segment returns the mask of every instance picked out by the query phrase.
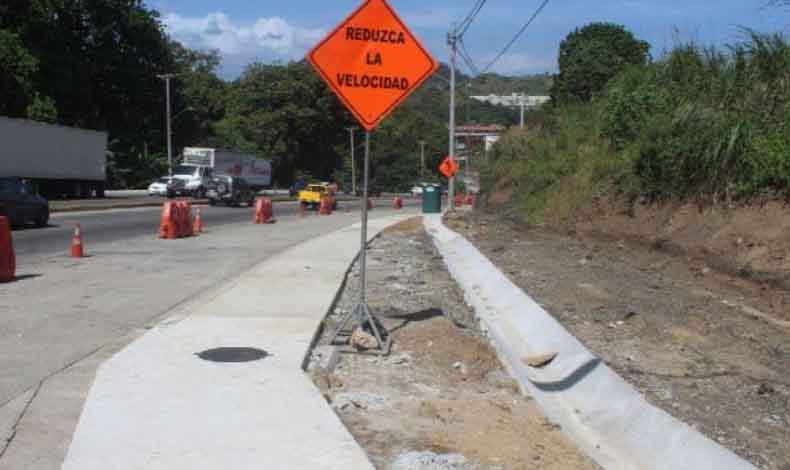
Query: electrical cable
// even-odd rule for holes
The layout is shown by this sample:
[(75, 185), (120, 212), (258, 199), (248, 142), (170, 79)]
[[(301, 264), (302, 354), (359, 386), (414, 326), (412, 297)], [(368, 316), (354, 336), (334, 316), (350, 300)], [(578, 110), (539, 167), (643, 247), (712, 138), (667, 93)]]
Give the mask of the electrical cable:
[[(487, 0), (478, 0), (474, 6), (472, 10), (465, 21), (456, 29), (456, 35), (460, 40), (463, 36), (474, 21), (482, 9), (485, 4)], [(460, 29), (460, 31), (457, 30)]]
[(475, 64), (470, 55), (462, 39), (459, 39), (459, 46), (458, 53), (469, 68), (472, 75), (474, 76), (479, 75), (479, 68)]
[(501, 58), (520, 37), (549, 3), (549, 0), (544, 0), (529, 19), (516, 34), (495, 57), (482, 71), (481, 74), (488, 72)]

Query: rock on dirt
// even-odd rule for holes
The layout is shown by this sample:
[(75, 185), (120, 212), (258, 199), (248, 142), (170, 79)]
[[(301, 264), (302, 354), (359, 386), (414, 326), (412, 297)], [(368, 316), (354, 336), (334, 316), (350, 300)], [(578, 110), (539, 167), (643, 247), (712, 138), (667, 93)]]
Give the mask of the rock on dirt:
[(459, 454), (438, 454), (429, 451), (423, 452), (412, 451), (399, 455), (392, 465), (392, 470), (474, 470), (466, 458)]
[(345, 392), (335, 395), (333, 401), (333, 405), (336, 409), (343, 410), (352, 410), (356, 409), (376, 411), (386, 408), (386, 401), (384, 397), (376, 394), (364, 392)]
[(350, 344), (354, 347), (359, 350), (369, 350), (377, 348), (379, 345), (378, 341), (375, 336), (365, 332), (360, 328), (357, 328), (352, 334), (350, 340)]

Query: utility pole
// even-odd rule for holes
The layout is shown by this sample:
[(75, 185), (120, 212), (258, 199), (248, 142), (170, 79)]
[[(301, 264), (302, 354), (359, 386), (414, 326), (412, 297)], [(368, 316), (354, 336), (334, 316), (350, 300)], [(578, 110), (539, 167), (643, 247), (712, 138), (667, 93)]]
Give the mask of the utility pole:
[(170, 95), (170, 80), (175, 77), (175, 74), (162, 74), (157, 76), (165, 81), (166, 101), (166, 115), (167, 149), (168, 158), (169, 176), (172, 177), (173, 173), (172, 146), (171, 116)]
[(524, 117), (525, 107), (524, 96), (522, 96), (520, 100), (520, 128), (524, 129)]
[[(449, 117), (449, 157), (455, 160), (455, 93), (456, 83), (455, 74), (457, 50), (458, 32), (454, 24), (451, 31), (448, 34), (448, 44), (451, 50), (450, 61), (450, 94)], [(449, 177), (448, 194), (448, 205), (451, 211), (454, 210), (453, 204), (454, 196), (454, 188), (455, 176)]]
[(466, 117), (465, 122), (466, 124), (470, 124), (470, 113), (471, 91), (471, 82), (467, 82), (466, 86), (467, 90), (466, 97)]
[(419, 142), (421, 149), (421, 155), (420, 162), (421, 160), (420, 169), (420, 176), (421, 180), (424, 180), (425, 160), (425, 148), (426, 142), (422, 140)]
[(352, 194), (356, 197), (356, 176), (355, 153), (355, 149), (354, 134), (357, 127), (353, 126), (345, 129), (349, 131), (350, 136), (350, 140), (351, 158), (352, 164), (351, 168), (352, 178)]

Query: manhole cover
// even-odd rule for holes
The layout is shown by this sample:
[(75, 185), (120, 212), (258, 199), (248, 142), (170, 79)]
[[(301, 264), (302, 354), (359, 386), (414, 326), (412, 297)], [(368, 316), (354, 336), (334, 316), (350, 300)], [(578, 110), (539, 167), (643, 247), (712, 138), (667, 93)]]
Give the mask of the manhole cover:
[(270, 355), (265, 350), (248, 347), (221, 347), (203, 351), (195, 354), (202, 359), (214, 362), (228, 362), (233, 363), (257, 361)]

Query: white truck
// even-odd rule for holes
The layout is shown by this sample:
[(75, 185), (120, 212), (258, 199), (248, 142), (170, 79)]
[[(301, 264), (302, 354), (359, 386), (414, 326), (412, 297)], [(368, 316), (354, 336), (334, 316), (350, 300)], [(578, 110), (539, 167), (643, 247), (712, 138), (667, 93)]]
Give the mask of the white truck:
[(40, 194), (48, 198), (73, 198), (104, 197), (108, 133), (42, 123), (33, 121), (0, 117), (0, 177), (12, 177), (23, 178), (34, 185)]
[(253, 155), (224, 150), (209, 148), (187, 147), (183, 150), (183, 162), (173, 169), (173, 177), (184, 181), (186, 191), (198, 198), (204, 197), (211, 179), (216, 176), (236, 176), (242, 178), (254, 189), (259, 190), (270, 186), (272, 178), (272, 168), (271, 161), (260, 159)]

